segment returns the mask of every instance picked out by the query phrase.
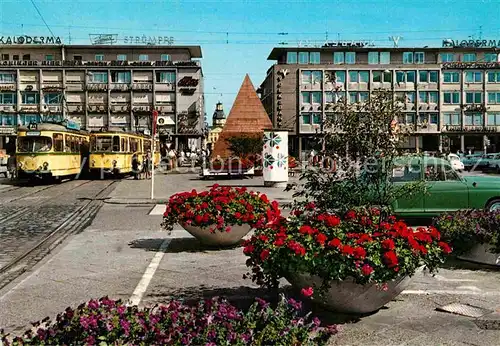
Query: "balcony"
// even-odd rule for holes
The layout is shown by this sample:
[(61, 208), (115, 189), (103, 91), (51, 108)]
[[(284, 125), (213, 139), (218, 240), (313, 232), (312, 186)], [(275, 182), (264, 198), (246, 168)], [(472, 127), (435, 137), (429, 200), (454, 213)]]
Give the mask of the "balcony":
[(156, 83), (155, 88), (156, 91), (175, 91), (175, 83)]
[(87, 91), (107, 91), (108, 89), (108, 84), (106, 83), (87, 83), (86, 88)]
[(71, 113), (75, 113), (77, 114), (84, 113), (85, 105), (81, 103), (78, 103), (70, 104), (68, 102), (67, 106), (68, 112)]
[(124, 113), (124, 112), (128, 113), (130, 110), (130, 106), (127, 104), (113, 104), (115, 105), (111, 105), (110, 111), (113, 113)]
[(22, 104), (20, 105), (20, 109), (19, 111), (23, 113), (39, 113), (40, 109), (40, 106), (37, 104)]
[(15, 82), (11, 82), (13, 83), (1, 83), (0, 86), (0, 91), (16, 91), (16, 89), (17, 87)]
[(120, 91), (122, 92), (131, 90), (130, 89), (130, 83), (111, 83), (109, 87), (110, 89), (110, 91)]
[(97, 105), (93, 104), (95, 105), (88, 105), (87, 108), (88, 111), (94, 113), (107, 113), (107, 106), (103, 105)]
[(153, 87), (153, 86), (151, 82), (136, 82), (132, 83), (132, 90), (135, 91), (152, 91)]
[(0, 112), (3, 113), (12, 113), (16, 112), (16, 110), (17, 106), (14, 104), (0, 104)]

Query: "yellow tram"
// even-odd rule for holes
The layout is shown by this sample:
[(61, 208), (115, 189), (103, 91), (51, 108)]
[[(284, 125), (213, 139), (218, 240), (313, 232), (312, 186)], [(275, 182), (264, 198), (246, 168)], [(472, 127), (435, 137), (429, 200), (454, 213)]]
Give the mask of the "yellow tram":
[[(92, 133), (90, 139), (90, 171), (95, 174), (104, 174), (123, 175), (132, 173), (132, 158), (135, 153), (141, 163), (147, 154), (148, 150), (152, 151), (152, 138), (141, 134), (116, 131), (105, 131)], [(155, 146), (154, 164), (157, 166), (160, 160), (159, 147), (159, 141), (156, 141)]]
[(16, 155), (18, 178), (53, 178), (57, 180), (66, 177), (74, 177), (88, 170), (89, 140), (89, 133), (79, 130), (79, 125), (69, 122), (59, 123), (61, 124), (51, 123), (31, 124), (27, 127), (20, 127), (18, 130)]

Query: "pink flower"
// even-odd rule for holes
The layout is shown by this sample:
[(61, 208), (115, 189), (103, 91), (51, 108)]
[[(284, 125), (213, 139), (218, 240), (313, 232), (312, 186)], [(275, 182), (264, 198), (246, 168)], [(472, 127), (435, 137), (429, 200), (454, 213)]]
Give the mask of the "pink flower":
[(314, 291), (312, 287), (307, 287), (309, 288), (302, 288), (301, 293), (303, 295), (306, 297), (311, 297), (313, 295)]

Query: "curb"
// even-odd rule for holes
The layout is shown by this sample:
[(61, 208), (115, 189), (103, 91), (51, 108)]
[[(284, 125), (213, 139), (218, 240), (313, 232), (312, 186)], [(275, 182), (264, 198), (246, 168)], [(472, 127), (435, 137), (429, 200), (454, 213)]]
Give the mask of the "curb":
[(168, 199), (152, 199), (154, 200), (148, 199), (108, 199), (103, 201), (107, 204), (129, 205), (147, 205), (166, 204), (168, 201)]

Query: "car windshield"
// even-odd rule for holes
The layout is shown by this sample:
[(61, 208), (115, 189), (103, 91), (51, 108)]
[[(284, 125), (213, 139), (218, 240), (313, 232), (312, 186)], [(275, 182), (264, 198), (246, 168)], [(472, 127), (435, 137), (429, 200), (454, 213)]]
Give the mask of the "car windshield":
[(49, 152), (52, 148), (52, 138), (43, 136), (38, 136), (34, 137), (18, 137), (18, 144), (17, 148), (18, 152)]

